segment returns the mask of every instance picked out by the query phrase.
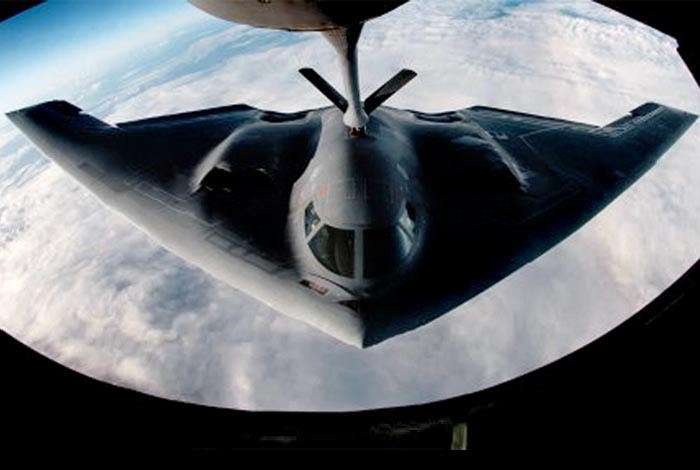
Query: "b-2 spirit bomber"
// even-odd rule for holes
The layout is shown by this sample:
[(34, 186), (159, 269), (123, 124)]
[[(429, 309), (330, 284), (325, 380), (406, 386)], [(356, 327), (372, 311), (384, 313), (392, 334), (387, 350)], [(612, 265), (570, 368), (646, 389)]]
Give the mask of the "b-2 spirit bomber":
[(114, 124), (105, 123), (66, 101), (51, 101), (9, 113), (9, 117), (46, 155), (111, 208), (125, 216), (164, 247), (207, 272), (289, 316), (301, 320), (351, 345), (367, 347), (436, 319), (547, 251), (589, 220), (643, 174), (694, 123), (695, 115), (655, 103), (646, 103), (604, 127), (480, 106), (433, 114), (381, 105), (417, 74), (404, 69), (363, 101), (359, 93), (357, 45), (364, 22), (400, 6), (404, 1), (349, 2), (345, 1), (268, 0), (262, 1), (191, 0), (196, 6), (221, 18), (260, 27), (322, 32), (338, 53), (344, 80), (344, 96), (309, 67), (300, 71), (334, 106), (283, 114), (240, 104)]

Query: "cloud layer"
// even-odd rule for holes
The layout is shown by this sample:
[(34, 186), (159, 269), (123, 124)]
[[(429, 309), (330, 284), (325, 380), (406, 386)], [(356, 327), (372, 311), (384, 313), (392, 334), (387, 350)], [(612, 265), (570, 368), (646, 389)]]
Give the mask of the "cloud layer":
[[(430, 401), (470, 392), (522, 374), (581, 347), (627, 318), (662, 291), (700, 256), (700, 160), (700, 129), (697, 124), (636, 184), (588, 224), (554, 249), (451, 313), (426, 326), (364, 351), (356, 350), (269, 309), (163, 250), (118, 215), (109, 211), (47, 161), (3, 120), (0, 132), (0, 328), (65, 365), (101, 379), (171, 398), (245, 409), (318, 410), (371, 408)], [(414, 1), (366, 26), (360, 46), (361, 76), (365, 96), (403, 66), (415, 69), (420, 75), (387, 104), (431, 112), (483, 104), (604, 125), (645, 101), (656, 101), (700, 114), (700, 91), (677, 54), (673, 39), (588, 1)], [(332, 49), (316, 34), (261, 31), (206, 18), (114, 67), (109, 76), (55, 96), (69, 99), (94, 114), (112, 122), (239, 102), (283, 112), (328, 105), (295, 71), (302, 66), (312, 66), (333, 83), (341, 83)]]

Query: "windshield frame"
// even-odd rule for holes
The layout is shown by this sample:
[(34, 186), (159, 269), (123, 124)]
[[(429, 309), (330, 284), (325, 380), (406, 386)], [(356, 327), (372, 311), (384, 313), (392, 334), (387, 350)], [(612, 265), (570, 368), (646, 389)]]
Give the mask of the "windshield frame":
[[(411, 257), (417, 244), (419, 227), (414, 208), (409, 202), (405, 203), (400, 218), (392, 225), (381, 227), (336, 227), (324, 222), (315, 210), (313, 201), (304, 208), (301, 229), (303, 230), (305, 243), (315, 261), (335, 276), (359, 282), (386, 277), (401, 269)], [(375, 236), (383, 233), (386, 243), (374, 244), (373, 239), (379, 241)], [(348, 258), (347, 250), (352, 250), (352, 258)], [(377, 263), (371, 260), (384, 257)], [(390, 251), (387, 247), (394, 247)]]

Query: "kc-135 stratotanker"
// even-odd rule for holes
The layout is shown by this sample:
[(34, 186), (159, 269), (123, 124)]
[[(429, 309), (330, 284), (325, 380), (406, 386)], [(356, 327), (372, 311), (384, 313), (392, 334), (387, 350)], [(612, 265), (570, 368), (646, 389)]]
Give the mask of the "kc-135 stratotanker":
[(367, 347), (431, 322), (536, 258), (582, 226), (650, 168), (693, 123), (697, 116), (656, 103), (646, 103), (604, 127), (480, 106), (434, 114), (382, 106), (383, 102), (417, 74), (404, 69), (363, 101), (360, 97), (356, 48), (364, 22), (400, 6), (404, 1), (348, 2), (191, 0), (196, 6), (220, 18), (259, 27), (321, 32), (338, 52), (344, 80), (344, 97), (310, 68), (300, 70), (335, 106), (292, 113), (266, 111), (242, 104), (113, 124), (105, 123), (66, 101), (51, 101), (9, 113), (9, 119), (51, 159), (108, 206), (124, 216), (173, 253), (284, 314), (304, 322), (351, 345)]

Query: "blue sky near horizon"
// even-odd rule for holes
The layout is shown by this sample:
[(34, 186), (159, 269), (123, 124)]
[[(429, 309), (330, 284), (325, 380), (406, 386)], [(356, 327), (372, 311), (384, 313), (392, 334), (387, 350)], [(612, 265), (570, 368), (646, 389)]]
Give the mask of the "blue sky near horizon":
[(0, 23), (0, 64), (4, 64), (0, 71), (0, 111), (6, 111), (36, 93), (40, 93), (42, 86), (52, 85), (59, 81), (90, 73), (94, 69), (104, 70), (111, 62), (125, 57), (142, 45), (160, 40), (172, 29), (187, 23), (212, 19), (183, 0), (149, 0), (145, 1), (103, 0), (98, 1), (82, 0), (52, 0)]

